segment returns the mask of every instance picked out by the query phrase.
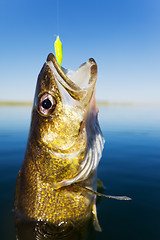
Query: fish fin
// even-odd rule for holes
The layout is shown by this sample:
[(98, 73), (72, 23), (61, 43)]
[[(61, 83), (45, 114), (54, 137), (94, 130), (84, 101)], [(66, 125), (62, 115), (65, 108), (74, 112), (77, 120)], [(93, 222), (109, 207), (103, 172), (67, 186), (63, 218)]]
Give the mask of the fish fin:
[(96, 204), (94, 203), (92, 207), (93, 221), (93, 225), (96, 231), (102, 232), (102, 230), (99, 223), (98, 219), (97, 214)]
[(102, 181), (99, 179), (97, 179), (97, 192), (99, 189), (101, 192), (104, 188), (105, 190), (105, 188)]
[(85, 190), (92, 194), (96, 195), (97, 196), (108, 198), (119, 200), (133, 200), (129, 197), (125, 196), (118, 196), (106, 195), (93, 190), (89, 188), (76, 183), (77, 186), (78, 184), (78, 186), (83, 188)]

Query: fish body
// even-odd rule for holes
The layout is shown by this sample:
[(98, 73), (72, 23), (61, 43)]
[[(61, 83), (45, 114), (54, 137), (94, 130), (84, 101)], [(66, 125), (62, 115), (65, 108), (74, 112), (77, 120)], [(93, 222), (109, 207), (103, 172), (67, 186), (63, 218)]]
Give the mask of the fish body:
[[(95, 102), (95, 85), (97, 77), (97, 66), (94, 59), (90, 59), (76, 71), (67, 70), (59, 66), (54, 55), (50, 53), (38, 77), (32, 113), (32, 117), (29, 136), (24, 161), (20, 170), (17, 178), (15, 198), (15, 214), (17, 222), (26, 220), (51, 224), (57, 228), (60, 227), (64, 229), (85, 224), (89, 219), (93, 218), (95, 223), (96, 215), (95, 204), (96, 196), (90, 192), (84, 191), (83, 186), (96, 191), (96, 183), (97, 179), (96, 174), (97, 167), (103, 150), (104, 140), (98, 123), (97, 114), (97, 110)], [(98, 227), (98, 223), (94, 225)]]

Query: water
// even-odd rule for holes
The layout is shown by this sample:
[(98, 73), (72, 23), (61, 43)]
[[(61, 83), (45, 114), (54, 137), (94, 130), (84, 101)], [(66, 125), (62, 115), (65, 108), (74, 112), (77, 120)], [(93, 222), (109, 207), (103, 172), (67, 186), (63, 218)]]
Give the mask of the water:
[[(115, 195), (126, 195), (132, 198), (132, 201), (120, 201), (109, 199), (102, 199), (98, 206), (98, 218), (103, 231), (102, 233), (96, 233), (96, 239), (123, 240), (133, 239), (140, 240), (160, 240), (160, 108), (130, 107), (100, 107), (99, 119), (106, 142), (102, 160), (101, 160), (98, 171), (98, 175), (105, 186), (104, 194)], [(0, 191), (1, 195), (0, 202), (1, 211), (0, 227), (0, 240), (15, 240), (13, 205), (14, 203), (14, 193), (16, 177), (22, 163), (28, 135), (30, 120), (31, 108), (26, 106), (20, 107), (6, 107), (0, 107), (1, 116), (0, 119)]]

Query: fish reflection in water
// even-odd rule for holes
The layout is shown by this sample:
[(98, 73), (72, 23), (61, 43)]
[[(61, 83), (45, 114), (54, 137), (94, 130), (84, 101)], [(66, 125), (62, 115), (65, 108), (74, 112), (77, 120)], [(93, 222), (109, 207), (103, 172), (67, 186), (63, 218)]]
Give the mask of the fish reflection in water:
[(104, 144), (104, 140), (98, 123), (97, 114), (98, 113), (95, 102), (95, 85), (97, 77), (97, 66), (95, 60), (91, 58), (76, 71), (67, 70), (59, 66), (54, 55), (50, 53), (39, 75), (37, 84), (32, 112), (32, 117), (29, 137), (23, 164), (17, 178), (15, 198), (15, 219), (17, 235), (17, 239), (21, 240), (42, 239), (86, 239), (89, 231), (93, 225), (96, 230), (101, 230), (98, 222), (96, 210), (96, 196), (93, 192), (97, 190), (97, 178), (96, 171), (102, 152)]
[(85, 221), (79, 225), (73, 226), (70, 225), (69, 227), (63, 225), (67, 225), (68, 224), (63, 222), (57, 226), (54, 225), (50, 223), (38, 221), (37, 222), (31, 221), (23, 221), (21, 220), (16, 222), (17, 234), (17, 239), (22, 240), (20, 239), (27, 240), (54, 240), (58, 239), (73, 240), (83, 240), (94, 239), (94, 231), (92, 223), (92, 221)]

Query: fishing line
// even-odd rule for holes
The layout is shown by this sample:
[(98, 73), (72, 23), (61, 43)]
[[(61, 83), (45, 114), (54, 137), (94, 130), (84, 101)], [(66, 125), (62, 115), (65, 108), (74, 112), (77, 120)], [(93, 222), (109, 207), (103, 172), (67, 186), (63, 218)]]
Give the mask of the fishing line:
[(57, 35), (59, 35), (59, 0), (57, 0)]
[(63, 57), (63, 51), (62, 44), (59, 37), (59, 0), (57, 0), (57, 37), (55, 42), (54, 43), (55, 52), (58, 63), (61, 68), (61, 65)]

